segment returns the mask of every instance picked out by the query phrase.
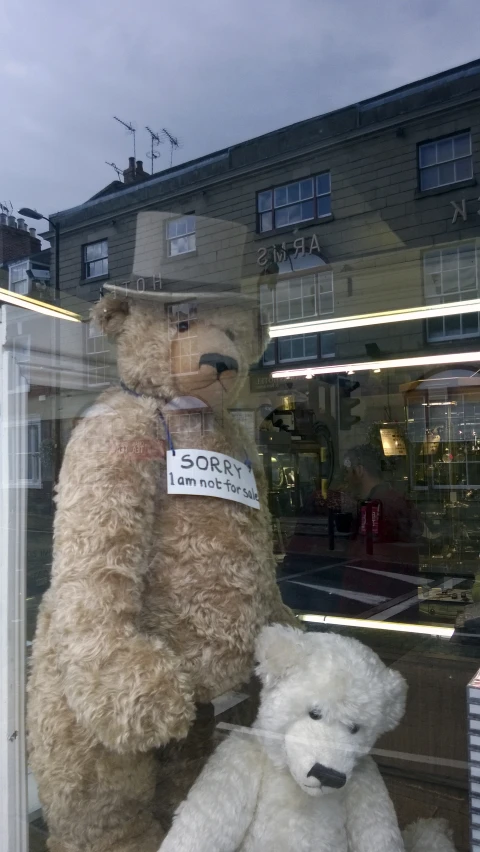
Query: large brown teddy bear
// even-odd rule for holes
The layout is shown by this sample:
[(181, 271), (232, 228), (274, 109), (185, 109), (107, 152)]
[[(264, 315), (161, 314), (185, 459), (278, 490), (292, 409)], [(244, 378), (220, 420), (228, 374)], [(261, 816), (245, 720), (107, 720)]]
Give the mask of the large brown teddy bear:
[[(194, 719), (196, 703), (206, 703), (249, 678), (255, 639), (265, 622), (294, 622), (291, 612), (282, 605), (275, 579), (269, 520), (261, 466), (254, 446), (227, 412), (256, 354), (255, 310), (200, 300), (196, 313), (168, 310), (161, 299), (108, 294), (94, 309), (94, 319), (107, 334), (116, 338), (118, 369), (122, 385), (106, 391), (75, 429), (66, 450), (57, 492), (52, 581), (40, 607), (29, 682), (28, 723), (30, 760), (49, 827), (50, 852), (149, 852), (157, 849), (165, 830), (153, 816), (159, 747), (186, 737)], [(217, 497), (168, 495), (163, 447), (169, 433), (174, 447), (210, 450), (252, 462), (262, 510)], [(195, 397), (206, 405), (195, 410)]]

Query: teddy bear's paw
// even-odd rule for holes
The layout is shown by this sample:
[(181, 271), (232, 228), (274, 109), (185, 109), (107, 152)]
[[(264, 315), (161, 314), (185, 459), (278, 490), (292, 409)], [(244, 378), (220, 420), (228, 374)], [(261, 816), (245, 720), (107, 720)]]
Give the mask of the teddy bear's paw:
[(145, 750), (165, 745), (172, 740), (183, 740), (187, 735), (196, 714), (195, 706), (188, 677), (183, 673), (170, 671), (164, 673), (161, 686), (154, 697), (150, 695), (143, 712), (139, 707), (139, 717), (145, 736)]
[(182, 739), (186, 737), (195, 715), (195, 709), (189, 676), (173, 667), (174, 664), (166, 665), (164, 660), (160, 665), (157, 658), (155, 667), (142, 679), (136, 677), (132, 687), (132, 678), (128, 679), (129, 690), (123, 690), (115, 696), (114, 711), (109, 716), (100, 714), (100, 722), (97, 726), (97, 733), (102, 742), (110, 748), (120, 753), (139, 751), (145, 752), (165, 745), (173, 739)]

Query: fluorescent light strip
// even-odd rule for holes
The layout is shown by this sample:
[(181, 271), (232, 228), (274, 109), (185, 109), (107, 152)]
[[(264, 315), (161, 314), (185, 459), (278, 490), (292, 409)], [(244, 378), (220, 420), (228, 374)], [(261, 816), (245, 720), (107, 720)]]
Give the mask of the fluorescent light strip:
[(11, 291), (0, 287), (0, 303), (3, 302), (32, 311), (43, 314), (56, 319), (63, 319), (75, 322), (83, 322), (83, 318), (79, 314), (54, 306), (48, 304), (24, 295), (14, 293)]
[(301, 369), (279, 370), (271, 373), (272, 378), (283, 378), (306, 377), (310, 378), (316, 375), (325, 375), (335, 373), (344, 373), (404, 367), (425, 366), (434, 366), (464, 363), (475, 361), (480, 361), (480, 351), (451, 354), (422, 356), (408, 358), (340, 364), (332, 364), (320, 366), (305, 367)]
[(363, 628), (378, 630), (436, 636), (448, 639), (454, 634), (454, 628), (448, 627), (425, 625), (420, 625), (392, 622), (387, 622), (374, 620), (332, 616), (327, 616), (312, 614), (300, 614), (298, 617), (301, 621), (314, 623)]
[(345, 317), (336, 319), (307, 321), (295, 323), (274, 325), (269, 327), (270, 338), (319, 332), (333, 331), (358, 327), (380, 325), (391, 323), (455, 315), (480, 311), (480, 299), (475, 299), (429, 306), (421, 306), (407, 310), (398, 310)]

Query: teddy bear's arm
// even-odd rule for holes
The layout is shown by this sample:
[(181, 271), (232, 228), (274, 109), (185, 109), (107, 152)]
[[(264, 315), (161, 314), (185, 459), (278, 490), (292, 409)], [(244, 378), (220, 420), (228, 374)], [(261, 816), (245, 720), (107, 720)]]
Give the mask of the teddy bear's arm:
[(180, 670), (178, 659), (164, 640), (141, 632), (138, 620), (142, 604), (143, 582), (148, 563), (158, 462), (140, 457), (135, 445), (141, 424), (114, 415), (109, 417), (99, 416), (85, 421), (77, 429), (67, 449), (59, 481), (57, 514), (55, 524), (55, 551), (51, 593), (54, 604), (51, 612), (50, 635), (56, 650), (57, 663), (66, 699), (78, 722), (106, 746), (118, 751), (146, 750), (185, 735), (194, 716), (194, 706), (188, 679)]
[(257, 742), (245, 737), (233, 734), (218, 747), (190, 791), (187, 798), (177, 811), (171, 828), (158, 852), (237, 852), (254, 817), (262, 773), (263, 754)]
[(347, 818), (348, 852), (405, 852), (405, 848), (392, 802), (380, 773), (372, 758), (368, 757), (362, 760), (354, 771), (347, 788)]

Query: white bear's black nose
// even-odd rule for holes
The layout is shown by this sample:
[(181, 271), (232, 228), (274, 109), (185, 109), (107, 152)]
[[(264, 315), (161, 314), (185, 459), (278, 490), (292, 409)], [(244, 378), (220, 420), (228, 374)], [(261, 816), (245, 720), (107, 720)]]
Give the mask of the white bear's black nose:
[(199, 362), (200, 366), (205, 365), (213, 367), (216, 371), (218, 375), (226, 371), (238, 371), (238, 363), (234, 358), (216, 353), (207, 353), (202, 355)]
[(342, 788), (346, 783), (346, 775), (337, 771), (324, 766), (322, 764), (316, 763), (307, 774), (307, 777), (315, 777), (322, 785), (338, 789)]

